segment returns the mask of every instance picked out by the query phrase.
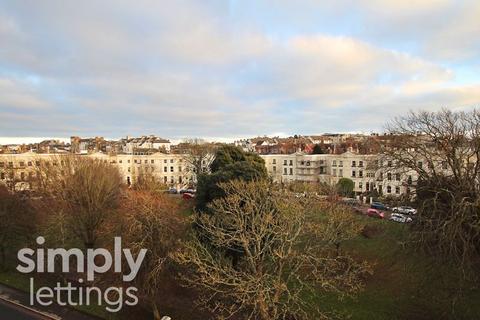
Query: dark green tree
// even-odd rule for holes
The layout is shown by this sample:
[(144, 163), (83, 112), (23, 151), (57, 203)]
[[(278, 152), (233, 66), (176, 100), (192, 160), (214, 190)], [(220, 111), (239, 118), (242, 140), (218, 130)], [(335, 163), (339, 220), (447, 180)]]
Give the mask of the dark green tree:
[(347, 178), (341, 178), (337, 183), (337, 190), (339, 194), (343, 196), (348, 197), (353, 195), (354, 183), (351, 179)]
[(325, 152), (320, 144), (315, 144), (313, 149), (312, 154), (325, 154)]
[(205, 210), (208, 203), (213, 200), (224, 196), (224, 192), (217, 186), (220, 183), (238, 179), (248, 181), (267, 178), (267, 173), (264, 161), (260, 156), (254, 153), (244, 152), (241, 148), (230, 145), (224, 145), (217, 149), (214, 160), (211, 165), (211, 174), (201, 174), (198, 179), (197, 190), (197, 201), (196, 205), (198, 210)]

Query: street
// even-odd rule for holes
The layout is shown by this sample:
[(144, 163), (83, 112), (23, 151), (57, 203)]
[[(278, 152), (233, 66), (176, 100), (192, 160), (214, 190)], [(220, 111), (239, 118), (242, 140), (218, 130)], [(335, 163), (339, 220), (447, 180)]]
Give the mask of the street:
[(12, 303), (0, 298), (0, 319), (5, 320), (30, 320), (34, 319), (43, 320), (47, 320), (54, 319), (49, 317), (44, 316), (39, 313), (31, 311), (27, 309)]

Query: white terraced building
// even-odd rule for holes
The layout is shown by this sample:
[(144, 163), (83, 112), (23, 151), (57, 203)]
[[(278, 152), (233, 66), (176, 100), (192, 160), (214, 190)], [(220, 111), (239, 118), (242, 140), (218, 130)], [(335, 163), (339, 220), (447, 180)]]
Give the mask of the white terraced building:
[(359, 195), (366, 192), (376, 190), (381, 194), (397, 196), (410, 193), (412, 191), (415, 180), (415, 174), (411, 173), (396, 171), (393, 167), (392, 163), (379, 163), (379, 155), (363, 155), (350, 152), (340, 154), (319, 154), (315, 155), (298, 153), (289, 155), (275, 154), (277, 155), (261, 155), (265, 162), (268, 173), (274, 181), (282, 183), (288, 183), (294, 181), (309, 183), (320, 183), (335, 184), (343, 177), (351, 179), (354, 183), (354, 190), (355, 194)]
[[(81, 155), (81, 157), (89, 157), (101, 160), (111, 164), (117, 166), (124, 179), (127, 184), (134, 183), (137, 175), (142, 172), (147, 172), (153, 175), (160, 181), (170, 186), (181, 188), (188, 186), (192, 178), (192, 171), (182, 155), (172, 154), (156, 153), (149, 155), (139, 155), (127, 154), (109, 155), (102, 153), (95, 153), (87, 155)], [(42, 163), (47, 163), (53, 165), (61, 164), (62, 158), (70, 155), (67, 154), (39, 154), (30, 152), (19, 154), (0, 154), (0, 183), (15, 180), (19, 189), (25, 189), (29, 179), (34, 172), (34, 168)]]
[[(293, 154), (260, 155), (264, 159), (268, 173), (275, 182), (286, 183), (297, 181), (308, 183), (321, 183), (336, 184), (341, 177), (352, 179), (355, 185), (354, 190), (357, 195), (370, 191), (377, 190), (380, 194), (396, 196), (409, 193), (412, 189), (415, 182), (415, 175), (397, 172), (387, 163), (378, 164), (378, 155), (363, 155), (348, 152), (339, 155), (329, 154), (312, 155), (299, 153)], [(110, 155), (102, 153), (92, 153), (81, 157), (90, 157), (102, 160), (118, 167), (126, 183), (135, 183), (136, 177), (141, 172), (148, 172), (155, 176), (158, 180), (170, 186), (178, 188), (184, 188), (193, 182), (194, 175), (184, 155), (159, 153), (144, 155), (124, 154)], [(48, 162), (54, 165), (59, 163), (66, 154), (41, 154), (29, 152), (20, 154), (0, 154), (0, 183), (16, 180), (20, 189), (25, 188), (34, 171), (34, 167), (41, 162)]]

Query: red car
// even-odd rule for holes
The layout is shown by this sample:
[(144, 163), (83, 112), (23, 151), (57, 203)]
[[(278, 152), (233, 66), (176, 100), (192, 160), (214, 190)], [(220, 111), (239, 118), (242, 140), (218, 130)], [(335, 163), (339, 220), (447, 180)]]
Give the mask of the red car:
[(367, 215), (370, 217), (374, 217), (378, 218), (383, 219), (385, 216), (384, 212), (377, 210), (378, 209), (369, 208), (367, 211)]
[(184, 193), (183, 192), (182, 198), (186, 200), (192, 199), (195, 198), (195, 195), (191, 193), (186, 193), (188, 192)]

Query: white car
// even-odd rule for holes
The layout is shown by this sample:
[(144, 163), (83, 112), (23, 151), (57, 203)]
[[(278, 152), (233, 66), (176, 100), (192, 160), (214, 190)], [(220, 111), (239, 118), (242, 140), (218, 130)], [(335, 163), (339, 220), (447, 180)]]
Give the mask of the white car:
[(412, 218), (409, 217), (403, 214), (399, 213), (392, 213), (389, 219), (390, 220), (401, 223), (408, 223), (412, 222)]
[(399, 207), (395, 207), (391, 210), (395, 213), (397, 213), (409, 215), (415, 215), (417, 212), (417, 210), (411, 207), (407, 206), (401, 206)]

